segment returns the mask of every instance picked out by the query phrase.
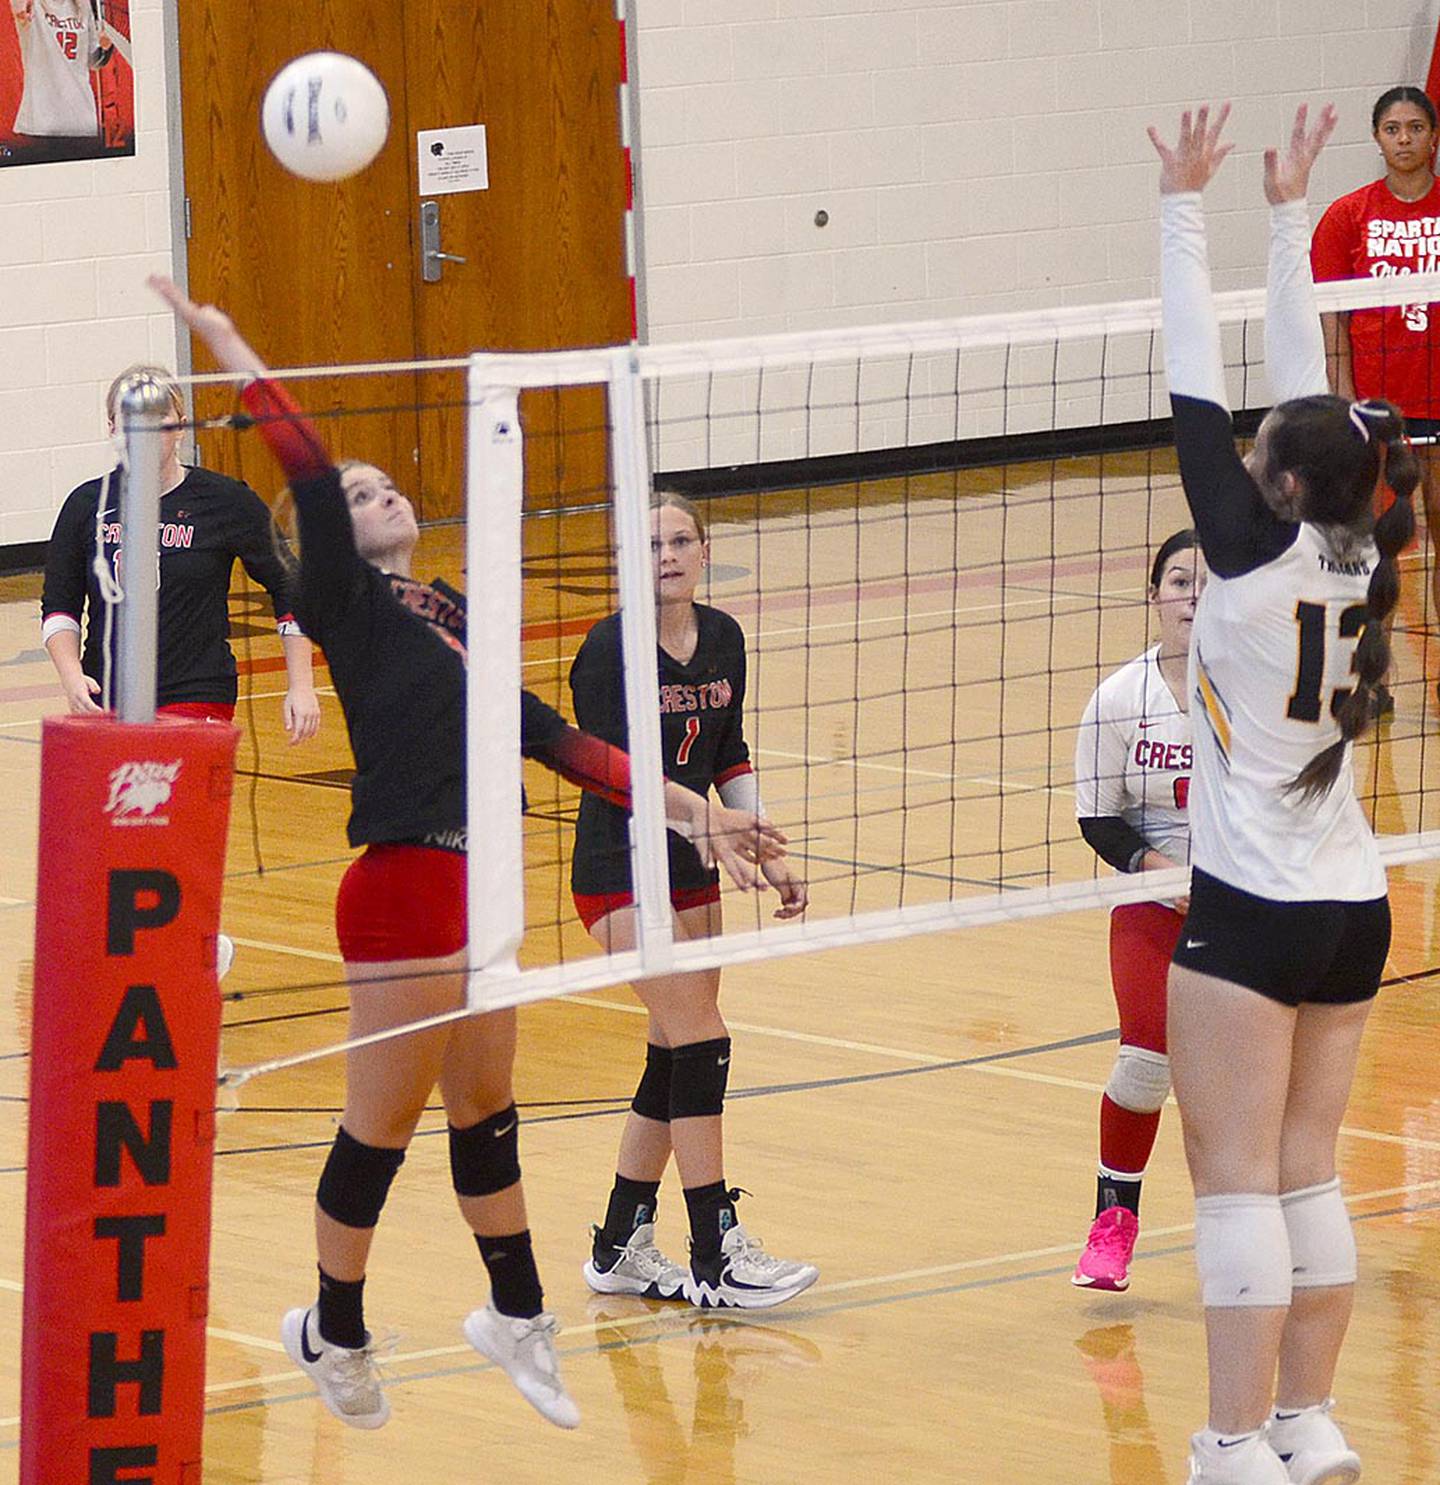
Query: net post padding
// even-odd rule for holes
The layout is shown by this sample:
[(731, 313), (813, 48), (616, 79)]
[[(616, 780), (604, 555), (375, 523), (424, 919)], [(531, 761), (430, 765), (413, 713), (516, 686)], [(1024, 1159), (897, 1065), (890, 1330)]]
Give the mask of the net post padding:
[(467, 823), (470, 848), (467, 858), (469, 973), (466, 1003), (475, 1009), (485, 1006), (487, 977), (513, 975), (524, 926), (521, 758), (518, 751), (521, 727), (521, 526), (524, 456), (517, 392), (486, 378), (478, 356), (470, 365), (467, 431)]
[(20, 1456), (21, 1485), (144, 1477), (166, 1485), (200, 1485), (216, 1072), (220, 1015), (214, 960), (237, 732), (230, 726), (167, 718), (132, 726), (107, 717), (47, 718), (42, 737), (39, 855), (27, 1177)]

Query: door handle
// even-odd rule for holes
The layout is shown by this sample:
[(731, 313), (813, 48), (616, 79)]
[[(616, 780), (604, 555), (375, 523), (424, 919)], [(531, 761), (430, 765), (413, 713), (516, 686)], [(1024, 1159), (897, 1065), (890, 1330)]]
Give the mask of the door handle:
[(422, 282), (433, 283), (441, 281), (444, 263), (464, 264), (467, 260), (465, 256), (442, 251), (440, 245), (440, 221), (439, 202), (427, 201), (421, 204), (420, 213)]

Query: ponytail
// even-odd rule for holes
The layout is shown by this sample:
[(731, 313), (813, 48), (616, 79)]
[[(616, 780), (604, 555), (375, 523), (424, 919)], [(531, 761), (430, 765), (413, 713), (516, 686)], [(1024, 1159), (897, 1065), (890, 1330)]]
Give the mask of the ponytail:
[(1384, 622), (1398, 602), (1400, 587), (1397, 557), (1413, 539), (1416, 527), (1411, 498), (1420, 481), (1420, 463), (1404, 435), (1403, 418), (1391, 404), (1379, 400), (1351, 403), (1347, 413), (1359, 439), (1378, 445), (1379, 472), (1394, 495), (1394, 500), (1374, 524), (1373, 537), (1380, 556), (1371, 574), (1366, 597), (1366, 616), (1357, 646), (1354, 665), (1358, 681), (1336, 713), (1342, 737), (1313, 757), (1285, 788), (1308, 802), (1324, 797), (1339, 776), (1347, 745), (1367, 732), (1376, 714), (1376, 692), (1391, 667), (1391, 649)]

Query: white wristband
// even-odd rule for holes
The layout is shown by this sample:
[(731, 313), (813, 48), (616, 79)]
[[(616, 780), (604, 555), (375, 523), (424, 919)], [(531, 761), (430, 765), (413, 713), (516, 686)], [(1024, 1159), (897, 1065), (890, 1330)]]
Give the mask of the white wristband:
[(717, 787), (722, 803), (729, 808), (744, 810), (757, 815), (762, 812), (758, 786), (758, 776), (750, 769), (729, 778)]
[(48, 644), (49, 640), (57, 634), (64, 632), (72, 632), (79, 635), (82, 627), (75, 618), (67, 614), (58, 612), (51, 614), (44, 619), (42, 626), (42, 644)]

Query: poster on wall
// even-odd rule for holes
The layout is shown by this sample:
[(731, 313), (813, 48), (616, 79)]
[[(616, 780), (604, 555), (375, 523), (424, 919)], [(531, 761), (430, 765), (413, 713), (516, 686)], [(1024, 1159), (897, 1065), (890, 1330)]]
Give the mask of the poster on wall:
[(0, 0), (0, 31), (0, 167), (132, 155), (135, 151), (135, 91), (131, 52), (130, 0)]

